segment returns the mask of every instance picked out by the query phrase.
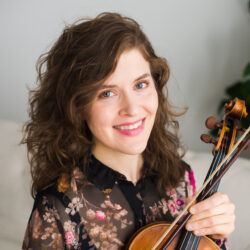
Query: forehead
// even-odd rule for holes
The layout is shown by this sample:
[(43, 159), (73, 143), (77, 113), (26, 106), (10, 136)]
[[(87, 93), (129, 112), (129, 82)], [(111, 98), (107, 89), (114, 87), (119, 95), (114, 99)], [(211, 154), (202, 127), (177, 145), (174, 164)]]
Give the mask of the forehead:
[(108, 84), (117, 84), (117, 82), (128, 82), (134, 81), (139, 77), (143, 75), (147, 76), (151, 76), (150, 67), (149, 62), (145, 60), (145, 59), (142, 54), (138, 49), (130, 49), (132, 50), (125, 51), (122, 53), (118, 60), (117, 66), (116, 67), (113, 73), (108, 77), (104, 83), (105, 85)]

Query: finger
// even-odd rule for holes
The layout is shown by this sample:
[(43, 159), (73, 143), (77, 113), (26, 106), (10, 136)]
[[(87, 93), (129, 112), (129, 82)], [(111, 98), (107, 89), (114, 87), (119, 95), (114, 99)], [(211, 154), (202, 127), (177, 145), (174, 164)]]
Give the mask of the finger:
[[(187, 223), (186, 228), (189, 231), (194, 231), (198, 230), (209, 229), (207, 228), (213, 229), (221, 225), (227, 224), (228, 225), (234, 225), (235, 217), (235, 216), (233, 213), (232, 215), (222, 214), (223, 215), (219, 215), (211, 217), (210, 217), (196, 221), (190, 222)], [(219, 232), (222, 234), (223, 234), (223, 232)]]
[(229, 202), (229, 199), (227, 195), (223, 193), (217, 192), (216, 193), (206, 199), (202, 201), (197, 203), (190, 208), (190, 212), (193, 214), (199, 213), (203, 211), (211, 208), (216, 207), (221, 204)]
[(194, 214), (189, 220), (189, 222), (197, 221), (202, 219), (218, 215), (225, 214), (231, 215), (234, 214), (235, 210), (235, 205), (233, 203), (229, 202), (230, 203), (224, 203), (216, 207), (210, 208), (206, 210), (199, 213)]
[(222, 224), (214, 227), (204, 228), (198, 230), (194, 230), (193, 233), (197, 236), (211, 235), (214, 239), (218, 239), (225, 238), (234, 231), (234, 225), (232, 224)]

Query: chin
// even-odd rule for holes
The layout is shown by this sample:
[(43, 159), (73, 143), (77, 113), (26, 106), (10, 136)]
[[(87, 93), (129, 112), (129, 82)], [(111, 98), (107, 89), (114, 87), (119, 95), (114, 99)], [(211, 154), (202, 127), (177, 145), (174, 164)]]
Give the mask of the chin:
[(146, 148), (146, 145), (140, 145), (142, 146), (136, 145), (138, 146), (125, 148), (121, 149), (121, 147), (119, 151), (125, 154), (132, 155), (137, 155), (143, 153)]

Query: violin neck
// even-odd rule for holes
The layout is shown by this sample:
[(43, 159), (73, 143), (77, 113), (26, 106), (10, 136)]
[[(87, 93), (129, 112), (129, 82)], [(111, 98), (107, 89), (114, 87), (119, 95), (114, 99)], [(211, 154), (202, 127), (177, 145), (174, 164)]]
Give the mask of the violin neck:
[[(195, 236), (192, 232), (188, 231), (184, 228), (183, 227), (180, 237), (176, 250), (187, 250), (189, 249), (196, 250), (198, 247), (201, 237), (197, 236)], [(220, 151), (217, 151), (213, 160), (210, 167), (204, 182), (208, 179), (213, 172), (223, 159), (225, 155), (225, 153)], [(208, 197), (210, 196), (218, 190), (219, 185), (220, 181), (219, 181), (206, 197)], [(198, 196), (197, 200), (200, 201), (203, 194), (204, 194), (205, 190), (201, 192), (202, 193)], [(213, 178), (210, 182), (209, 185), (210, 185), (214, 178), (215, 179), (217, 177), (220, 171), (218, 171), (218, 172)], [(223, 164), (226, 165), (226, 163)]]
[[(206, 181), (211, 175), (224, 158), (226, 154), (225, 152), (221, 152), (220, 150), (216, 152), (215, 157), (214, 157), (208, 172), (204, 181), (204, 184)], [(219, 180), (218, 182), (215, 186), (210, 192), (207, 196), (208, 197), (217, 192), (220, 182)], [(219, 170), (209, 183), (208, 186), (210, 186), (213, 181), (219, 174), (223, 168), (226, 164), (228, 162), (225, 162), (222, 167), (221, 170)], [(198, 197), (197, 199), (199, 202), (201, 198), (199, 197), (202, 197), (206, 190), (205, 188)]]

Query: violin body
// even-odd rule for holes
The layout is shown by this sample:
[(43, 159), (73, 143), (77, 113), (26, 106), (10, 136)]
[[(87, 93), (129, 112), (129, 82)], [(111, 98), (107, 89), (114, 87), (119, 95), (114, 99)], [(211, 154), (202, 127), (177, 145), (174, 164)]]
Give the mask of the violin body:
[[(133, 235), (128, 244), (126, 247), (127, 250), (142, 250), (140, 249), (147, 250), (151, 250), (164, 232), (171, 226), (167, 223), (163, 221), (161, 222), (155, 222), (147, 225), (141, 228)], [(201, 238), (199, 245), (197, 249), (200, 250), (217, 250), (221, 248), (211, 239), (205, 236)], [(180, 235), (180, 233), (179, 233), (166, 249), (168, 250), (175, 249), (178, 243)], [(175, 230), (178, 225), (176, 225), (170, 232), (170, 234)], [(160, 245), (157, 249), (162, 249), (162, 245)], [(169, 234), (166, 238), (166, 240), (167, 240), (170, 235)]]

